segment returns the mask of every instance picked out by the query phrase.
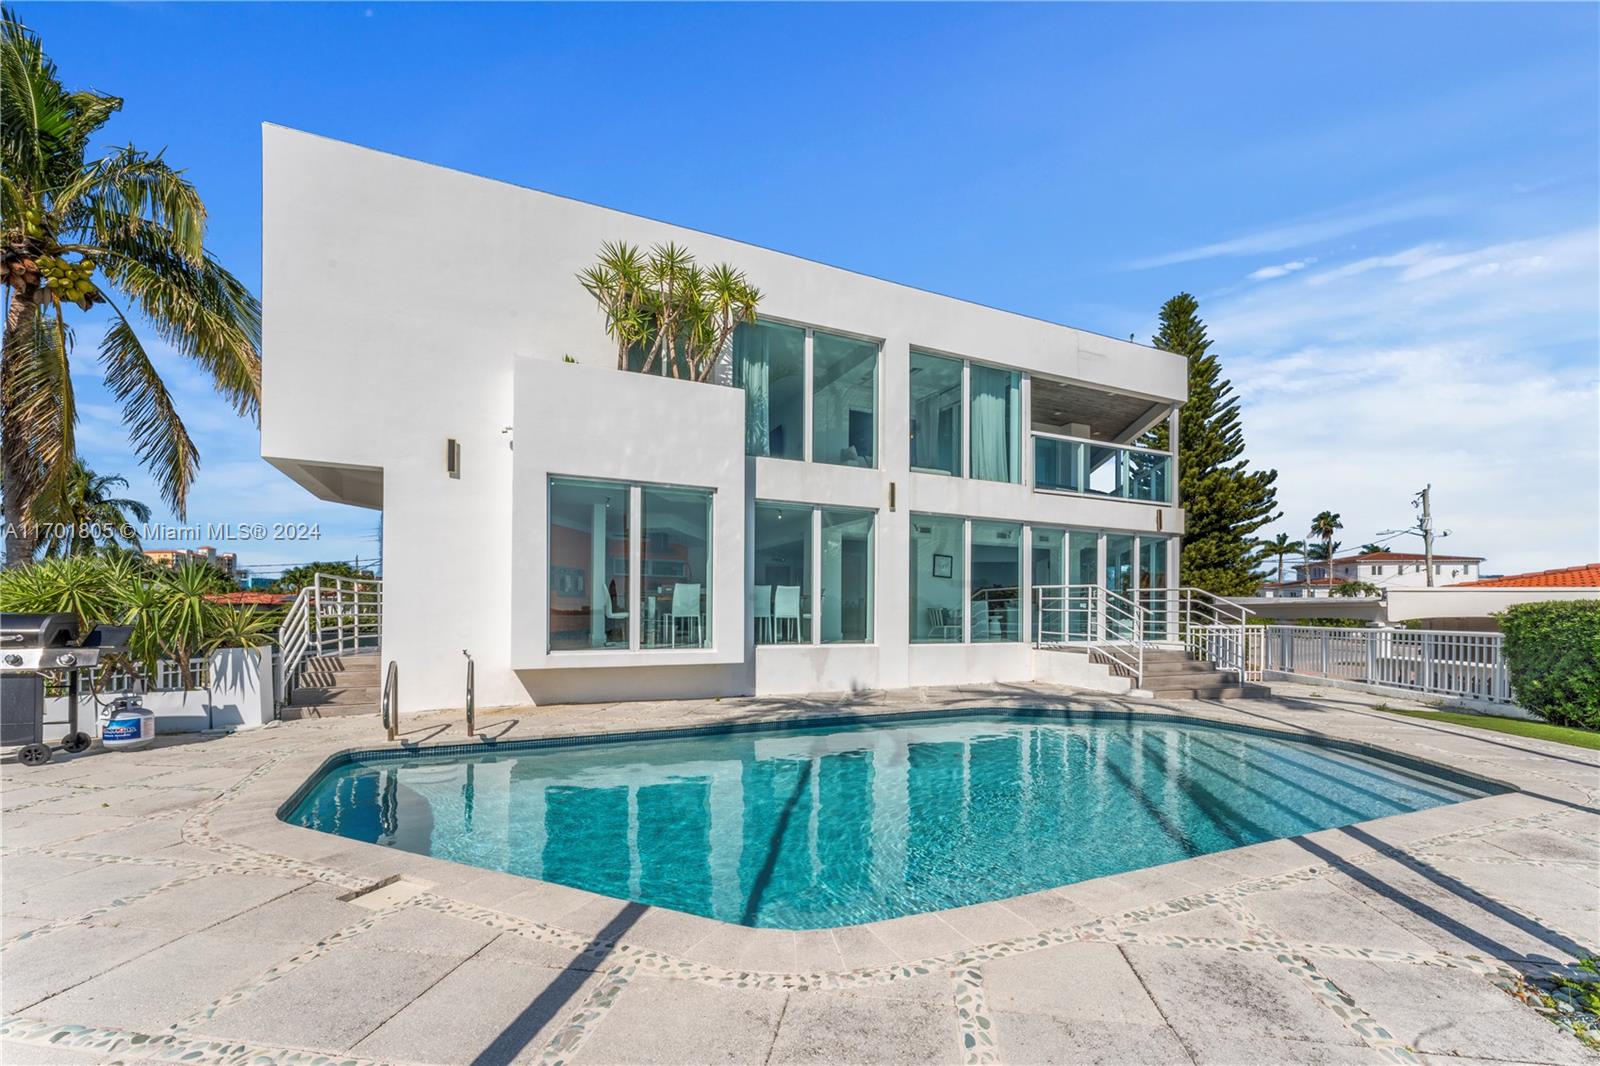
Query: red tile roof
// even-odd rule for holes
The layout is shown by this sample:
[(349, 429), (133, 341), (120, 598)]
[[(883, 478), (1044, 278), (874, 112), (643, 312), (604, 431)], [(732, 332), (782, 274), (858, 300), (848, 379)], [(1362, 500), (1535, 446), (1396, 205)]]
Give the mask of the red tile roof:
[(1484, 579), (1459, 583), (1449, 587), (1562, 588), (1600, 588), (1600, 561), (1578, 566)]
[(237, 591), (207, 595), (205, 598), (211, 602), (228, 604), (236, 606), (276, 606), (289, 603), (295, 598), (292, 594), (257, 591)]

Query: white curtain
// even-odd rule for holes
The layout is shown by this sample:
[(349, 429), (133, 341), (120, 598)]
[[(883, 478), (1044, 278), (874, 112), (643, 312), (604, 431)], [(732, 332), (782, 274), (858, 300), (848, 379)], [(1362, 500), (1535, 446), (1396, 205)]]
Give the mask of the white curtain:
[(1012, 372), (974, 365), (971, 369), (971, 423), (970, 430), (971, 464), (970, 475), (975, 478), (1011, 482), (1017, 481), (1019, 473), (1019, 445), (1016, 432), (1016, 409), (1020, 402), (1019, 384)]
[(944, 393), (925, 396), (916, 400), (913, 406), (913, 417), (916, 423), (916, 434), (913, 440), (912, 466), (935, 469), (942, 467), (939, 451), (939, 419)]

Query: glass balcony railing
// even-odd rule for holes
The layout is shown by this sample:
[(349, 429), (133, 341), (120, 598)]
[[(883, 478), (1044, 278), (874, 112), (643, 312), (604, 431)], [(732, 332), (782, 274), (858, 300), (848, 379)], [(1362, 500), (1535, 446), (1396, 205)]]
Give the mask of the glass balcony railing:
[(1171, 478), (1172, 458), (1168, 454), (1150, 450), (1034, 433), (1034, 484), (1037, 489), (1093, 494), (1133, 500), (1170, 503), (1172, 492)]

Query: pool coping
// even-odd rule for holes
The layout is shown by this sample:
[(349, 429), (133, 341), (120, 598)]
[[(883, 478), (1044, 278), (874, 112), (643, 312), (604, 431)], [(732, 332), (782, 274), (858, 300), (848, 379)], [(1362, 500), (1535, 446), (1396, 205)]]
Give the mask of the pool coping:
[[(670, 967), (698, 969), (727, 980), (768, 979), (822, 984), (912, 976), (935, 964), (1046, 945), (1077, 921), (1112, 912), (1134, 913), (1141, 906), (1190, 894), (1200, 898), (1255, 876), (1294, 879), (1331, 861), (1315, 854), (1364, 862), (1381, 852), (1347, 832), (1357, 828), (1381, 850), (1440, 835), (1440, 830), (1513, 817), (1544, 806), (1513, 781), (1472, 773), (1382, 743), (1353, 741), (1309, 728), (1257, 726), (1223, 717), (1237, 710), (1228, 704), (1181, 707), (1043, 690), (1026, 694), (959, 694), (937, 713), (1070, 712), (1197, 722), (1376, 753), (1503, 788), (1498, 794), (1133, 870), (1001, 900), (829, 929), (796, 931), (749, 927), (349, 839), (283, 822), (278, 813), (329, 766), (365, 750), (423, 755), (527, 740), (574, 743), (580, 738), (636, 739), (684, 732), (681, 726), (563, 734), (560, 720), (543, 721), (540, 735), (514, 740), (345, 746), (331, 752), (297, 751), (258, 768), (198, 829), (214, 843), (344, 888), (353, 896), (387, 880), (410, 879), (446, 912), (517, 924), (525, 935), (579, 948), (599, 957), (642, 954)], [(894, 720), (929, 711), (927, 706), (801, 709), (766, 700), (774, 709), (748, 725)], [(622, 914), (631, 916), (621, 932), (614, 931)]]

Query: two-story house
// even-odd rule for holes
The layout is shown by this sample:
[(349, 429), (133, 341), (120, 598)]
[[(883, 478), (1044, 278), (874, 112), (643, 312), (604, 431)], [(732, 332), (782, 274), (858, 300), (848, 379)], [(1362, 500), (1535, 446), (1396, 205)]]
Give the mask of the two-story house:
[[(264, 358), (262, 455), (320, 498), (383, 510), (383, 657), (398, 664), (404, 710), (461, 705), (465, 649), (475, 658), (478, 704), (824, 691), (1046, 678), (1095, 682), (1087, 658), (1036, 650), (1039, 627), (1079, 631), (1060, 595), (1042, 614), (1037, 589), (1085, 585), (1134, 599), (1174, 585), (1183, 520), (1174, 455), (1139, 446), (1163, 422), (1174, 440), (1187, 382), (1185, 359), (1159, 350), (943, 296), (727, 239), (270, 125), (264, 130)], [(764, 292), (757, 321), (738, 328), (713, 384), (621, 369), (601, 312), (576, 279), (608, 241), (679, 244), (705, 262), (731, 262)]]

